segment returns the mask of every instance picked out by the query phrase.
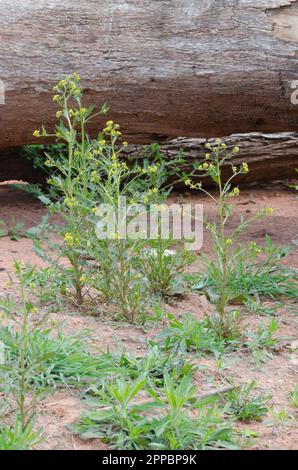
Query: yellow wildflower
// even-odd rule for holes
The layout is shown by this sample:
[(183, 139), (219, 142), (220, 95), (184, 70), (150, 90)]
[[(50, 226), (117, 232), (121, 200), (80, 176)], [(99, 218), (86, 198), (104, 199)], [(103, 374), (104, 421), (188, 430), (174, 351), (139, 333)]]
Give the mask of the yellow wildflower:
[(269, 207), (264, 209), (264, 213), (268, 215), (272, 215), (274, 211), (273, 208)]
[(69, 246), (73, 246), (74, 244), (74, 238), (72, 234), (70, 233), (66, 233), (64, 236), (64, 240), (67, 244)]
[(244, 172), (244, 174), (249, 172), (249, 168), (247, 164), (248, 163), (242, 163), (241, 170), (243, 174)]
[(237, 187), (233, 188), (233, 190), (229, 193), (229, 197), (235, 197), (239, 195), (240, 193), (240, 191), (238, 187)]

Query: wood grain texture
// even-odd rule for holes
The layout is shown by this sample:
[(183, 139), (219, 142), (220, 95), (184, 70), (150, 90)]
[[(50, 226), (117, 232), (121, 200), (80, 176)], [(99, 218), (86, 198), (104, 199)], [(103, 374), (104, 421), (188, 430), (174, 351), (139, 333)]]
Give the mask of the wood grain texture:
[[(291, 0), (99, 0), (0, 0), (0, 77), (6, 88), (6, 105), (0, 105), (0, 147), (23, 145), (33, 141), (32, 131), (42, 123), (52, 129), (54, 122), (55, 108), (51, 100), (51, 87), (65, 74), (77, 71), (84, 79), (88, 102), (107, 102), (111, 109), (111, 117), (123, 126), (127, 139), (133, 142), (159, 141), (168, 137), (187, 136), (194, 137), (227, 135), (238, 132), (276, 132), (297, 130), (297, 107), (290, 103), (291, 81), (298, 79), (297, 1)], [(96, 131), (99, 123), (93, 123), (92, 131)]]
[[(238, 176), (237, 182), (249, 183), (263, 181), (273, 180), (294, 179), (296, 176), (295, 170), (298, 160), (298, 133), (288, 133), (265, 134), (258, 133), (242, 134), (237, 134), (221, 139), (227, 144), (228, 148), (239, 147), (240, 151), (233, 159), (233, 163), (238, 165), (244, 162), (248, 162), (250, 170), (248, 174)], [(183, 151), (186, 162), (183, 168), (186, 172), (191, 169), (194, 162), (201, 161), (205, 161), (206, 148), (205, 147), (206, 139), (190, 138), (178, 138), (160, 144), (160, 149), (163, 155), (170, 159), (175, 157), (181, 148)], [(128, 153), (132, 156), (138, 157), (142, 151), (142, 146), (136, 145), (130, 147)], [(231, 175), (229, 164), (223, 174), (225, 178)]]
[[(252, 133), (233, 135), (222, 139), (230, 148), (236, 145), (240, 147), (240, 153), (235, 157), (234, 162), (238, 164), (245, 162), (249, 163), (250, 170), (249, 174), (238, 177), (238, 182), (254, 182), (272, 180), (280, 180), (290, 178), (295, 178), (295, 167), (297, 167), (298, 155), (298, 133), (287, 133), (269, 134)], [(45, 184), (46, 176), (33, 169), (30, 161), (26, 160), (19, 149), (10, 149), (6, 150), (2, 150), (3, 154), (0, 160), (0, 181), (5, 181), (13, 179), (22, 180), (34, 183), (39, 182)], [(161, 151), (166, 158), (170, 159), (176, 157), (179, 150), (183, 149), (186, 162), (183, 168), (186, 171), (192, 169), (192, 164), (197, 161), (204, 161), (206, 139), (190, 138), (179, 138), (167, 141), (160, 144)], [(126, 154), (136, 158), (142, 158), (143, 155), (148, 155), (148, 151), (144, 150), (144, 146), (140, 145), (130, 145)], [(224, 176), (229, 176), (229, 170), (224, 172)], [(185, 189), (184, 185), (181, 186)]]

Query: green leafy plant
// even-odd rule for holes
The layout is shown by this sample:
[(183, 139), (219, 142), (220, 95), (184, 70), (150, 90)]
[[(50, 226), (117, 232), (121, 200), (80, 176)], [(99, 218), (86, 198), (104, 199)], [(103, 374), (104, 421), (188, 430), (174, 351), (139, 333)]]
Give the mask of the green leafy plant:
[[(273, 213), (271, 208), (262, 210), (249, 220), (242, 219), (235, 229), (231, 231), (227, 231), (227, 224), (233, 212), (233, 206), (229, 201), (239, 195), (239, 190), (237, 186), (232, 187), (233, 180), (240, 175), (248, 173), (248, 165), (244, 163), (237, 167), (231, 159), (239, 152), (239, 148), (235, 147), (229, 152), (225, 143), (218, 139), (213, 143), (206, 143), (205, 163), (195, 163), (193, 172), (188, 176), (184, 177), (185, 184), (191, 188), (200, 190), (214, 201), (218, 212), (218, 220), (208, 223), (207, 227), (210, 231), (214, 244), (215, 259), (211, 260), (206, 257), (201, 257), (207, 269), (207, 278), (201, 288), (209, 282), (213, 291), (209, 293), (216, 307), (218, 315), (211, 319), (224, 337), (235, 338), (240, 335), (239, 314), (235, 309), (229, 311), (229, 303), (235, 299), (235, 293), (231, 292), (230, 285), (238, 260), (247, 257), (247, 247), (239, 246), (239, 235), (247, 228), (250, 223), (266, 214)], [(194, 181), (197, 176), (207, 176), (213, 180), (217, 188), (217, 195), (214, 196), (202, 187), (202, 184)], [(231, 167), (231, 175), (225, 182), (223, 176), (223, 166)]]
[[(67, 336), (62, 334), (59, 330), (55, 333), (54, 328), (36, 328), (31, 332), (27, 342), (25, 355), (26, 371), (29, 383), (37, 388), (51, 387), (54, 388), (60, 385), (73, 385), (77, 386), (86, 384), (87, 380), (99, 378), (103, 369), (106, 374), (106, 368), (110, 368), (104, 360), (104, 356), (94, 357), (86, 351), (86, 336), (81, 333)], [(21, 333), (17, 332), (13, 328), (0, 327), (0, 339), (5, 346), (7, 357), (7, 367), (14, 367), (18, 356), (18, 345), (21, 340)]]
[(109, 377), (104, 377), (104, 379), (91, 385), (86, 394), (102, 393), (105, 388), (105, 383), (111, 379), (115, 378), (115, 371), (118, 376), (129, 378), (133, 380), (141, 376), (146, 376), (149, 385), (159, 388), (164, 385), (164, 375), (166, 372), (172, 376), (178, 384), (185, 375), (193, 375), (197, 368), (192, 364), (191, 360), (186, 359), (183, 353), (178, 354), (174, 351), (165, 351), (161, 349), (159, 345), (153, 341), (149, 343), (147, 352), (144, 356), (138, 357), (122, 349), (120, 354), (116, 354), (106, 353), (106, 363), (110, 365)]
[(182, 244), (175, 249), (173, 249), (173, 240), (169, 239), (160, 239), (150, 241), (147, 247), (145, 257), (143, 253), (140, 259), (141, 266), (141, 270), (148, 281), (150, 290), (155, 294), (165, 297), (185, 292), (187, 285), (186, 279), (184, 275), (185, 268), (191, 264), (196, 258), (194, 253), (184, 248)]
[[(296, 298), (298, 293), (297, 276), (297, 272), (294, 270), (281, 265), (281, 260), (290, 253), (290, 247), (282, 248), (278, 247), (273, 244), (270, 237), (266, 236), (265, 241), (265, 246), (261, 246), (253, 242), (248, 243), (245, 247), (241, 246), (235, 248), (234, 257), (229, 264), (228, 281), (229, 303), (244, 303), (250, 310), (260, 314), (270, 314), (272, 310), (264, 308), (260, 300), (266, 298), (274, 300), (285, 298)], [(194, 290), (204, 290), (211, 300), (216, 300), (217, 293), (216, 286), (212, 272), (208, 271), (198, 284), (194, 286)]]
[[(94, 113), (93, 107), (87, 108), (82, 106), (83, 94), (78, 75), (74, 74), (61, 81), (55, 88), (56, 94), (53, 99), (60, 109), (57, 113), (58, 123), (54, 136), (59, 143), (64, 145), (58, 156), (46, 152), (47, 158), (45, 165), (52, 170), (48, 183), (60, 196), (57, 200), (51, 201), (50, 197), (40, 196), (41, 200), (46, 204), (50, 212), (59, 214), (65, 223), (52, 227), (46, 225), (61, 241), (56, 243), (51, 239), (47, 238), (48, 254), (44, 247), (45, 241), (34, 244), (36, 251), (53, 264), (53, 253), (57, 252), (56, 265), (63, 258), (68, 259), (69, 269), (61, 268), (67, 277), (66, 285), (71, 287), (75, 294), (75, 304), (81, 305), (87, 292), (90, 296), (95, 291), (99, 292), (109, 304), (116, 307), (115, 314), (132, 322), (144, 320), (150, 310), (149, 281), (140, 270), (139, 259), (146, 250), (147, 235), (137, 237), (121, 236), (121, 228), (124, 222), (133, 223), (138, 216), (138, 204), (147, 210), (149, 203), (160, 204), (169, 193), (170, 188), (163, 188), (171, 167), (175, 168), (180, 156), (171, 163), (163, 160), (159, 151), (149, 158), (143, 158), (140, 163), (127, 158), (126, 150), (128, 143), (122, 142), (119, 125), (109, 120), (96, 140), (89, 139), (87, 126), (90, 121), (107, 112), (105, 104), (98, 113)], [(108, 205), (117, 215), (113, 229), (108, 231), (108, 236), (100, 237), (99, 231), (107, 232), (104, 222), (105, 218), (102, 208)], [(129, 205), (122, 215), (120, 208), (121, 203), (125, 199)], [(43, 129), (33, 133), (37, 136), (51, 136)]]
[[(162, 417), (158, 419), (154, 419), (153, 425), (154, 433), (156, 437), (151, 447), (155, 449), (169, 449), (174, 450), (189, 449), (236, 448), (233, 439), (233, 432), (230, 423), (225, 423), (223, 418), (224, 410), (218, 409), (216, 405), (209, 406), (214, 400), (214, 396), (207, 399), (200, 400), (196, 398), (196, 390), (192, 383), (190, 376), (186, 375), (181, 382), (177, 385), (174, 379), (165, 373), (165, 383), (162, 390), (163, 400), (168, 404)], [(198, 414), (194, 418), (190, 412), (195, 409)]]
[(29, 450), (33, 448), (40, 440), (38, 433), (33, 430), (31, 423), (24, 428), (20, 420), (16, 419), (16, 421), (11, 425), (1, 423), (0, 428), (0, 450)]
[(182, 321), (180, 321), (172, 315), (168, 314), (170, 322), (168, 327), (161, 332), (160, 336), (162, 340), (162, 345), (165, 350), (171, 350), (177, 352), (182, 351), (186, 352), (209, 353), (215, 354), (217, 356), (221, 355), (228, 343), (226, 343), (221, 336), (217, 335), (213, 328), (209, 328), (207, 321), (198, 321), (191, 315), (187, 314), (183, 315)]
[[(14, 262), (14, 268), (15, 274), (19, 280), (20, 300), (17, 305), (11, 297), (1, 302), (1, 307), (4, 313), (12, 324), (19, 329), (16, 339), (15, 348), (15, 355), (13, 364), (10, 363), (10, 349), (6, 350), (7, 343), (2, 335), (0, 336), (2, 345), (4, 345), (4, 363), (0, 365), (0, 373), (4, 379), (1, 385), (1, 390), (5, 392), (12, 400), (9, 406), (14, 408), (15, 421), (14, 428), (3, 426), (0, 430), (0, 436), (2, 434), (3, 446), (11, 446), (19, 444), (23, 448), (27, 441), (28, 444), (34, 440), (34, 435), (32, 429), (35, 412), (36, 403), (39, 397), (37, 390), (32, 385), (31, 380), (34, 373), (34, 368), (35, 364), (28, 365), (26, 359), (28, 351), (30, 339), (34, 331), (35, 327), (31, 319), (36, 312), (36, 310), (27, 294), (22, 277), (22, 267), (20, 263)], [(15, 442), (12, 437), (12, 433), (15, 433)], [(1, 333), (6, 329), (1, 326)]]
[[(37, 317), (38, 311), (32, 302), (26, 286), (27, 274), (21, 263), (15, 262), (15, 271), (20, 285), (20, 302), (16, 302), (11, 296), (1, 301), (1, 307), (6, 318), (6, 324), (0, 326), (0, 341), (4, 348), (5, 360), (4, 364), (0, 365), (0, 371), (4, 376), (3, 387), (7, 386), (17, 403), (20, 417), (20, 421), (24, 428), (31, 420), (34, 413), (35, 401), (39, 394), (49, 388), (65, 385), (70, 386), (84, 385), (91, 380), (107, 374), (113, 369), (105, 354), (96, 356), (89, 353), (86, 347), (88, 333), (82, 330), (79, 334), (65, 335), (61, 332), (63, 325), (46, 325), (47, 315), (42, 315)], [(30, 393), (32, 397), (30, 404), (26, 398)]]
[(0, 220), (0, 226), (6, 227), (0, 230), (0, 237), (9, 237), (11, 241), (19, 241), (21, 237), (32, 238), (34, 238), (34, 227), (24, 230), (25, 224), (20, 222), (15, 223), (13, 219), (13, 225), (10, 226), (4, 222), (5, 221)]
[[(71, 274), (68, 279), (68, 271), (66, 267), (64, 272), (54, 263), (46, 267), (39, 267), (27, 263), (24, 267), (22, 274), (23, 280), (27, 289), (33, 291), (36, 301), (38, 301), (42, 304), (47, 304), (52, 303), (59, 304), (60, 297), (66, 297), (68, 288), (71, 288)], [(35, 246), (36, 248), (39, 242), (35, 241)], [(60, 296), (56, 297), (59, 291)]]
[[(146, 448), (147, 444), (147, 423), (142, 414), (148, 410), (147, 402), (143, 403), (133, 404), (132, 401), (140, 391), (146, 382), (145, 377), (140, 377), (133, 381), (129, 381), (119, 378), (106, 386), (105, 401), (101, 401), (97, 403), (92, 402), (93, 408), (82, 415), (78, 424), (73, 427), (74, 431), (79, 433), (84, 438), (98, 438), (110, 444), (112, 448), (125, 449), (137, 449)], [(104, 405), (103, 409), (96, 409), (97, 407)]]
[(291, 422), (295, 419), (286, 409), (276, 409), (272, 407), (270, 410), (270, 415), (268, 419), (267, 418), (265, 422), (267, 426), (274, 426), (274, 428), (280, 427), (283, 428), (289, 426), (291, 426)]
[(273, 336), (279, 329), (279, 323), (275, 318), (271, 318), (266, 325), (263, 321), (259, 322), (257, 330), (255, 332), (249, 331), (246, 335), (249, 340), (246, 344), (250, 349), (254, 350), (258, 349), (273, 350), (277, 347), (278, 343), (278, 339)]
[(298, 406), (298, 383), (293, 390), (289, 393), (289, 397), (291, 405), (297, 408)]
[[(223, 414), (216, 407), (208, 406), (214, 399), (201, 401), (196, 399), (194, 387), (189, 376), (185, 375), (179, 385), (165, 372), (165, 380), (163, 388), (157, 393), (151, 388), (146, 388), (146, 378), (142, 376), (132, 381), (125, 379), (118, 379), (107, 385), (103, 395), (104, 399), (89, 402), (91, 409), (83, 413), (80, 420), (74, 427), (74, 431), (78, 433), (84, 438), (99, 438), (115, 449), (169, 449), (178, 450), (216, 448), (235, 448), (233, 441), (233, 434), (230, 424), (224, 422)], [(189, 412), (195, 408), (199, 413), (195, 419)]]
[(248, 421), (259, 421), (267, 414), (269, 410), (267, 404), (271, 397), (270, 396), (252, 395), (252, 393), (256, 386), (255, 380), (251, 382), (244, 384), (239, 387), (235, 387), (225, 395), (225, 399), (229, 405), (229, 412), (239, 420), (247, 422)]
[(271, 318), (266, 325), (263, 321), (259, 322), (257, 329), (254, 331), (248, 331), (246, 334), (247, 341), (244, 340), (244, 346), (248, 348), (252, 353), (252, 355), (258, 367), (259, 367), (265, 362), (273, 358), (273, 354), (278, 347), (279, 340), (274, 336), (279, 329), (279, 323), (275, 318)]

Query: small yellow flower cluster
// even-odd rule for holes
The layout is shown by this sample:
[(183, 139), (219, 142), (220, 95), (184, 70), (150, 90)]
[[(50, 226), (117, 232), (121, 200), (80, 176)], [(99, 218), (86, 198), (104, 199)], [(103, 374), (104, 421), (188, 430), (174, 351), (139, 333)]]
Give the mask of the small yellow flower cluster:
[(115, 154), (114, 155), (114, 159), (112, 155), (112, 163), (110, 168), (109, 173), (110, 176), (115, 175), (122, 171), (127, 171), (128, 169), (127, 164), (124, 162), (119, 162)]
[(261, 251), (261, 250), (256, 242), (251, 242), (250, 241), (249, 246), (252, 251), (254, 251), (255, 254), (259, 254)]
[(157, 165), (152, 165), (147, 168), (147, 172), (150, 174), (150, 173), (153, 174), (157, 173), (158, 169)]
[(120, 127), (117, 123), (116, 125), (112, 120), (106, 122), (106, 126), (103, 130), (104, 133), (109, 135), (112, 137), (119, 137), (121, 136), (121, 132), (119, 131)]
[(249, 172), (249, 168), (247, 164), (248, 163), (242, 163), (241, 167), (241, 171), (244, 175), (245, 174)]
[(185, 180), (184, 183), (187, 186), (191, 189), (201, 189), (202, 185), (202, 183), (201, 182), (195, 183), (193, 183), (189, 178)]
[(202, 183), (193, 183), (190, 178), (187, 178), (184, 182), (185, 186), (187, 186), (191, 189), (201, 189), (202, 185)]
[(146, 204), (150, 201), (150, 196), (151, 196), (158, 193), (158, 189), (156, 187), (148, 189), (148, 193), (142, 197), (142, 201), (145, 205)]
[[(225, 143), (224, 144), (220, 138), (217, 138), (215, 141), (215, 145), (213, 145), (209, 142), (207, 142), (204, 147), (212, 151), (214, 154), (218, 154), (222, 151), (227, 149), (227, 145)], [(210, 159), (211, 155), (210, 153), (206, 153), (205, 156), (206, 159)]]
[(231, 244), (232, 246), (233, 240), (229, 238), (225, 240), (226, 245), (230, 246)]
[(121, 238), (120, 234), (117, 232), (113, 233), (115, 234), (111, 234), (111, 238), (115, 240), (120, 240)]
[(80, 81), (80, 77), (79, 76), (75, 71), (72, 76), (68, 75), (63, 79), (55, 86), (53, 87), (53, 91), (60, 93), (64, 91), (73, 91), (80, 90), (78, 89), (78, 85)]
[(93, 183), (97, 183), (101, 181), (101, 177), (100, 176), (96, 171), (92, 171), (91, 176), (91, 180)]
[(72, 206), (73, 208), (76, 204), (76, 200), (74, 197), (68, 198), (67, 196), (64, 200), (65, 205), (71, 208)]
[(75, 237), (70, 233), (66, 233), (64, 236), (64, 240), (69, 247), (71, 247), (77, 244), (77, 240), (76, 237)]
[(229, 193), (229, 197), (235, 197), (239, 196), (240, 192), (239, 188), (237, 187), (236, 187)]
[(202, 163), (204, 164), (200, 165), (199, 169), (204, 170), (208, 170), (209, 168), (209, 164), (207, 163)]
[(38, 130), (36, 130), (33, 132), (33, 136), (36, 137), (43, 137), (47, 136), (47, 132), (45, 128), (43, 127), (42, 126), (42, 131)]
[(213, 163), (208, 164), (206, 161), (205, 164), (204, 162), (201, 166), (200, 164), (198, 168), (200, 171), (207, 170), (213, 170), (215, 168)]
[(54, 95), (53, 98), (53, 102), (61, 105), (63, 103), (63, 99), (58, 95)]
[(273, 208), (269, 207), (268, 207), (264, 209), (263, 212), (264, 214), (268, 215), (272, 215), (274, 211)]
[(93, 150), (93, 155), (97, 156), (102, 154), (102, 152), (106, 144), (106, 140), (102, 138), (101, 137), (99, 141), (98, 139), (97, 146), (98, 147)]
[[(68, 75), (55, 86), (54, 85), (53, 90), (57, 93), (53, 97), (53, 102), (57, 103), (59, 106), (64, 107), (65, 97), (72, 96), (76, 99), (81, 96), (81, 90), (79, 86), (80, 78), (76, 72), (72, 76)], [(63, 113), (59, 113), (57, 116), (58, 119), (62, 117)]]

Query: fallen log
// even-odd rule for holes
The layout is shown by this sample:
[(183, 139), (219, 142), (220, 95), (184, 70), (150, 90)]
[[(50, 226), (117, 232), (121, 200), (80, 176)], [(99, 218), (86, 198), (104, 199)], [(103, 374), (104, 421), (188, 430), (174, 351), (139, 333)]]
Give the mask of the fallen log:
[[(235, 157), (234, 162), (239, 164), (245, 161), (250, 166), (250, 172), (246, 175), (242, 175), (238, 177), (238, 182), (253, 182), (273, 180), (278, 180), (295, 178), (295, 167), (298, 167), (298, 133), (282, 133), (270, 134), (252, 133), (250, 134), (239, 134), (223, 138), (223, 141), (230, 147), (239, 146), (240, 150), (239, 154)], [(0, 153), (0, 181), (5, 181), (14, 179), (26, 181), (32, 183), (36, 183), (45, 181), (45, 176), (39, 171), (33, 168), (32, 161), (27, 160), (24, 156), (24, 152), (17, 149), (10, 149), (6, 152)], [(204, 161), (205, 147), (206, 139), (179, 138), (160, 143), (160, 152), (168, 159), (173, 159), (182, 148), (186, 162), (184, 166), (185, 171), (189, 170), (194, 162), (200, 160)], [(146, 147), (139, 145), (132, 145), (128, 147), (127, 154), (133, 157), (138, 158), (148, 154)]]
[[(298, 83), (298, 30), (297, 26), (298, 2), (294, 0), (154, 0), (82, 1), (62, 0), (0, 0), (1, 55), (0, 59), (0, 147), (4, 148), (33, 143), (32, 131), (43, 124), (51, 131), (55, 121), (55, 107), (52, 101), (52, 86), (66, 74), (76, 71), (82, 76), (86, 89), (87, 102), (101, 104), (106, 101), (111, 109), (110, 117), (122, 125), (128, 141), (144, 143), (182, 136), (192, 137), (221, 136), (242, 132), (276, 132), (297, 130)], [(98, 129), (98, 122), (94, 122), (92, 128), (94, 136)], [(1, 88), (5, 88), (5, 97), (1, 93)]]
[[(298, 133), (281, 133), (271, 134), (251, 133), (249, 134), (237, 134), (221, 139), (226, 143), (229, 148), (236, 146), (240, 147), (240, 152), (233, 158), (233, 163), (238, 164), (245, 162), (249, 164), (250, 171), (247, 175), (238, 175), (237, 182), (253, 182), (273, 180), (279, 180), (295, 178), (295, 168), (298, 167)], [(191, 169), (194, 162), (201, 161), (203, 162), (206, 151), (205, 144), (207, 140), (203, 139), (178, 138), (160, 144), (160, 151), (169, 160), (177, 156), (178, 152), (182, 149), (186, 162), (183, 169), (187, 171)], [(140, 145), (130, 146), (128, 152), (131, 156), (136, 157), (146, 153)], [(228, 166), (227, 170), (223, 172), (224, 177), (230, 174)]]

